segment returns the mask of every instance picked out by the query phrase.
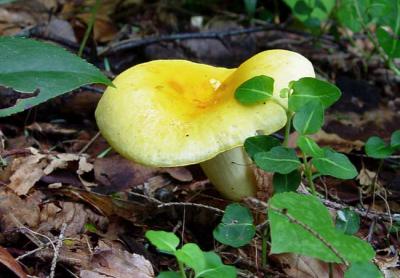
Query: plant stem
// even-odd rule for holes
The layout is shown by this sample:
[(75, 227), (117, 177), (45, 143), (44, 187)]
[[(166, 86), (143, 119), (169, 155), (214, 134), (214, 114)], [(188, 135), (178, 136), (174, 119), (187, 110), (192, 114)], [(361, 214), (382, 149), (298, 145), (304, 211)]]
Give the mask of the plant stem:
[(262, 267), (266, 267), (267, 265), (267, 240), (269, 236), (269, 225), (266, 225), (264, 228), (262, 238)]
[(315, 197), (316, 195), (316, 191), (315, 186), (313, 182), (312, 175), (311, 166), (308, 162), (307, 160), (307, 156), (303, 153), (303, 158), (304, 172), (308, 181), (308, 183), (312, 191), (312, 193)]
[(330, 261), (328, 264), (329, 278), (333, 278), (333, 265)]
[(361, 14), (360, 8), (357, 1), (354, 1), (354, 6), (356, 10), (359, 22), (366, 33), (368, 38), (372, 43), (379, 54), (383, 59), (389, 68), (395, 72), (395, 74), (400, 75), (400, 70), (395, 64), (392, 58), (388, 57), (382, 48), (379, 43), (371, 32), (367, 25), (364, 21), (364, 19)]
[(84, 49), (86, 45), (88, 39), (93, 28), (97, 13), (98, 10), (101, 4), (102, 0), (96, 0), (95, 4), (92, 9), (91, 13), (91, 17), (90, 19), (81, 44), (77, 55), (81, 57)]
[(291, 127), (292, 120), (293, 114), (291, 111), (287, 110), (286, 109), (287, 121), (285, 128), (284, 140), (282, 144), (283, 144), (284, 147), (287, 147), (288, 145), (289, 138)]
[(181, 276), (182, 278), (186, 278), (186, 275), (183, 263), (182, 262), (178, 260), (179, 269), (181, 274)]
[(375, 197), (376, 185), (380, 171), (381, 171), (384, 161), (384, 159), (380, 159), (377, 171), (375, 176), (372, 182), (372, 186), (371, 184), (373, 197), (372, 200), (372, 207), (376, 206), (375, 205)]

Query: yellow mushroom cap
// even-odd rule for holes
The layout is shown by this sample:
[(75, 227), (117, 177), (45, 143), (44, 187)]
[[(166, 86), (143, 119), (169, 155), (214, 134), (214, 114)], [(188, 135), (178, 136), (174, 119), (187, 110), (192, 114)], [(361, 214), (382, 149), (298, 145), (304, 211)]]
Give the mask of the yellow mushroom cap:
[[(294, 52), (283, 50), (270, 50), (259, 53), (246, 61), (236, 69), (230, 69), (195, 63), (183, 60), (157, 60), (137, 65), (123, 72), (113, 81), (114, 87), (108, 87), (101, 99), (96, 110), (96, 120), (102, 134), (114, 149), (126, 158), (145, 165), (161, 167), (179, 166), (197, 163), (210, 159), (222, 152), (242, 145), (246, 138), (255, 135), (258, 129), (270, 134), (282, 128), (286, 122), (286, 113), (283, 107), (287, 107), (287, 99), (279, 97), (280, 89), (288, 87), (289, 82), (304, 77), (314, 77), (314, 71), (311, 63), (304, 57)], [(245, 106), (239, 103), (234, 96), (235, 89), (249, 79), (259, 75), (266, 75), (274, 78), (274, 99), (260, 104)]]

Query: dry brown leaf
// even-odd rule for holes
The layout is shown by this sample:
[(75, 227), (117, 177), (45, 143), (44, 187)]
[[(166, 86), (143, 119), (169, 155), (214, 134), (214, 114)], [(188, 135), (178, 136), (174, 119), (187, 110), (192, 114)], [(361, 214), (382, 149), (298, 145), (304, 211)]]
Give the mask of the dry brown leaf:
[(25, 278), (28, 276), (27, 275), (20, 265), (12, 256), (7, 250), (0, 246), (0, 262), (8, 268), (15, 274), (20, 278)]
[(40, 192), (36, 192), (24, 199), (22, 199), (13, 192), (7, 190), (3, 187), (0, 191), (0, 223), (1, 231), (11, 231), (18, 227), (13, 219), (16, 218), (19, 222), (32, 228), (37, 226), (39, 223), (40, 216), (39, 218), (40, 212), (39, 205), (44, 197)]
[(363, 141), (357, 140), (347, 140), (340, 137), (339, 135), (331, 133), (328, 133), (322, 130), (315, 134), (310, 136), (311, 137), (320, 145), (323, 146), (329, 146), (336, 150), (340, 152), (347, 153), (351, 152), (353, 150), (360, 150), (364, 145)]
[(137, 254), (132, 254), (113, 245), (106, 244), (100, 240), (99, 245), (95, 250), (94, 255), (91, 261), (91, 268), (86, 270), (81, 270), (80, 275), (81, 278), (100, 278), (104, 277), (123, 278), (127, 277), (144, 278), (150, 278), (155, 277), (151, 263), (142, 256)]
[(79, 203), (67, 202), (58, 202), (57, 204), (53, 203), (47, 203), (43, 205), (40, 214), (40, 224), (37, 230), (41, 232), (52, 230), (59, 230), (63, 223), (67, 223), (67, 227), (65, 231), (65, 236), (74, 236), (77, 234), (81, 234), (84, 230), (85, 224), (89, 223), (93, 224), (100, 229), (104, 229), (108, 223), (107, 218), (100, 215), (87, 208), (84, 204)]
[(145, 182), (151, 177), (159, 173), (157, 168), (146, 167), (123, 158), (118, 155), (109, 157), (96, 159), (94, 163), (94, 169), (95, 177), (96, 181), (105, 186), (111, 188), (115, 191), (121, 191), (129, 187), (136, 186)]
[[(277, 260), (282, 266), (283, 270), (287, 275), (291, 277), (302, 278), (315, 278), (328, 277), (329, 269), (329, 264), (313, 258), (299, 255), (291, 253), (286, 253), (284, 254), (275, 254), (272, 256), (274, 260)], [(332, 277), (344, 277), (345, 266), (337, 264), (333, 264), (333, 270)]]
[(55, 154), (41, 154), (36, 149), (30, 148), (32, 155), (20, 158), (16, 158), (13, 162), (11, 169), (14, 172), (10, 178), (9, 188), (19, 195), (26, 195), (35, 184), (38, 181), (44, 176), (51, 174), (54, 170), (68, 167), (68, 163), (74, 161), (78, 161), (79, 166), (76, 172), (79, 177), (84, 173), (90, 172), (93, 168), (93, 165), (87, 162), (86, 156), (82, 155), (64, 153), (53, 155)]

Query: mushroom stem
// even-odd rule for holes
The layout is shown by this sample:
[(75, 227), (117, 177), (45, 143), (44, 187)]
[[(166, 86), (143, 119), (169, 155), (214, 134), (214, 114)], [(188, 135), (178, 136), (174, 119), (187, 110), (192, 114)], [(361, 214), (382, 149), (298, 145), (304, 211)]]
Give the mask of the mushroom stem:
[(255, 176), (251, 164), (252, 163), (242, 147), (237, 147), (235, 148), (220, 154), (215, 157), (200, 164), (204, 172), (211, 182), (224, 197), (236, 201), (238, 201), (246, 197), (255, 196), (257, 185)]

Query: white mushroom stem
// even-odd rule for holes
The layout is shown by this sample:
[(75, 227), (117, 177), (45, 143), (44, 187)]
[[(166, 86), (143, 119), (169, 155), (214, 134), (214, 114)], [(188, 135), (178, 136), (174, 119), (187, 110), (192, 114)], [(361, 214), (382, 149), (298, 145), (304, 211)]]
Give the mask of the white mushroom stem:
[(215, 157), (199, 164), (210, 181), (223, 196), (232, 200), (238, 201), (246, 197), (254, 196), (257, 190), (256, 181), (251, 161), (242, 147), (237, 147), (235, 148), (220, 154)]

